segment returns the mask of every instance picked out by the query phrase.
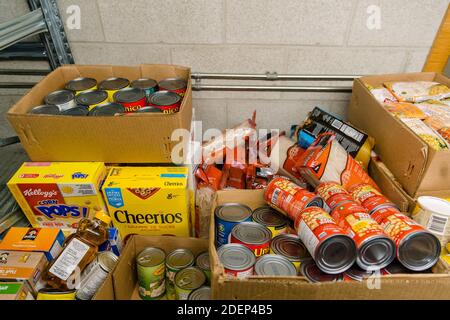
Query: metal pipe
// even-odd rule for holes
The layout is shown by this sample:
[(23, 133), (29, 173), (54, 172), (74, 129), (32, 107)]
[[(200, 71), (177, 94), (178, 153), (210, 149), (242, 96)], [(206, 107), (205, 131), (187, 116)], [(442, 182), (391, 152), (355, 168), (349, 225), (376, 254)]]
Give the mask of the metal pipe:
[(272, 73), (268, 72), (264, 74), (250, 74), (216, 73), (207, 73), (195, 72), (191, 74), (191, 78), (195, 80), (210, 79), (238, 80), (258, 80), (275, 81), (279, 80), (288, 81), (352, 81), (356, 78), (361, 77), (360, 75), (299, 75), (279, 74), (275, 72)]
[(352, 92), (352, 87), (348, 87), (318, 86), (272, 86), (250, 85), (213, 85), (193, 84), (192, 89), (196, 91), (268, 91), (291, 92), (331, 92), (336, 93), (341, 92), (345, 92), (349, 93)]
[(23, 75), (38, 76), (44, 76), (50, 73), (52, 71), (48, 70), (28, 69), (0, 69), (0, 75), (12, 75), (19, 76)]
[(28, 89), (33, 87), (36, 83), (28, 82), (0, 82), (0, 89)]

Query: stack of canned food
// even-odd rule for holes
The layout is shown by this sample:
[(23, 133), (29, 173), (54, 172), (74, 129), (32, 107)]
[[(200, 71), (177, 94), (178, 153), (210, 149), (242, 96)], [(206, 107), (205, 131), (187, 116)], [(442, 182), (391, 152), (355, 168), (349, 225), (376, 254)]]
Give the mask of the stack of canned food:
[(137, 268), (139, 287), (139, 296), (144, 300), (210, 300), (210, 289), (209, 285), (211, 276), (208, 252), (202, 252), (196, 258), (191, 250), (184, 248), (175, 249), (166, 254), (165, 250), (155, 247), (148, 247), (138, 254), (137, 259)]
[(106, 79), (97, 84), (97, 79), (81, 77), (72, 80), (68, 82), (63, 90), (54, 91), (46, 96), (44, 100), (46, 104), (37, 106), (31, 109), (29, 113), (36, 114), (83, 116), (110, 116), (126, 114), (145, 113), (155, 113), (172, 114), (178, 112), (185, 92), (187, 87), (187, 82), (180, 78), (169, 78), (159, 81), (147, 78), (137, 79), (131, 82), (128, 79), (115, 77)]

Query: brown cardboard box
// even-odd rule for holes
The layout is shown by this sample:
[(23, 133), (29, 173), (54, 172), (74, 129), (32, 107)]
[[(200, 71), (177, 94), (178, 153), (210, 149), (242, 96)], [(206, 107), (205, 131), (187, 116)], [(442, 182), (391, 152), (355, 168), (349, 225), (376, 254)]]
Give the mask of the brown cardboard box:
[[(42, 80), (27, 94), (21, 99), (8, 111), (7, 118), (17, 133), (24, 147), (32, 161), (97, 161), (113, 163), (171, 163), (171, 149), (179, 142), (171, 142), (172, 131), (179, 128), (190, 130), (192, 114), (192, 96), (190, 76), (190, 69), (185, 67), (169, 65), (111, 66), (80, 65), (65, 65), (52, 72)], [(138, 78), (149, 77), (158, 81), (170, 77), (180, 77), (188, 80), (188, 87), (179, 112), (174, 114), (137, 114), (113, 117), (80, 117), (45, 115), (34, 115), (26, 113), (33, 107), (42, 104), (45, 96), (49, 93), (63, 88), (66, 82), (79, 76), (92, 77), (99, 81), (112, 76), (127, 78), (131, 81)]]
[[(226, 299), (237, 300), (249, 299), (253, 300), (266, 299), (319, 299), (323, 300), (330, 299), (450, 299), (450, 275), (446, 273), (438, 274), (412, 274), (384, 276), (377, 281), (322, 283), (316, 284), (310, 283), (303, 277), (270, 277), (252, 276), (247, 279), (240, 279), (227, 277), (219, 260), (214, 244), (215, 232), (213, 219), (212, 217), (210, 231), (210, 259), (212, 267), (212, 298), (222, 300)], [(264, 204), (263, 190), (239, 190), (235, 191), (218, 191), (216, 206), (228, 202), (236, 202), (246, 204), (253, 209)], [(440, 272), (447, 272), (446, 268), (442, 266), (440, 261), (438, 265)]]
[(374, 137), (376, 141), (375, 150), (380, 156), (383, 161), (410, 196), (414, 197), (420, 193), (444, 190), (450, 190), (450, 150), (438, 151), (431, 148), (419, 137), (383, 107), (372, 95), (365, 85), (378, 86), (387, 81), (436, 81), (450, 86), (450, 79), (440, 74), (428, 72), (424, 73), (396, 74), (362, 77), (354, 81), (353, 90), (348, 116), (350, 122)]
[(186, 248), (191, 250), (195, 255), (208, 250), (208, 241), (202, 239), (178, 237), (166, 236), (145, 236), (135, 235), (130, 238), (121, 254), (120, 259), (112, 274), (106, 280), (95, 296), (93, 300), (108, 300), (112, 299), (119, 300), (140, 300), (138, 293), (136, 262), (136, 257), (141, 251), (147, 247), (158, 247), (164, 250), (166, 254), (175, 249), (180, 248)]

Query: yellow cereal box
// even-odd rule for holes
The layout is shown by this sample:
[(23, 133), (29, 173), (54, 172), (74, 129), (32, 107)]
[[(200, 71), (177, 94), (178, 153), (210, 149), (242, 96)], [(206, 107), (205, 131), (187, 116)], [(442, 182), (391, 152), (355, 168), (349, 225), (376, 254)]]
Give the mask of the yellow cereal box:
[(114, 227), (118, 228), (120, 233), (123, 238), (130, 234), (153, 235), (172, 235), (190, 237), (189, 193), (187, 186), (188, 169), (184, 167), (112, 167), (103, 186), (105, 201), (112, 219)]
[(106, 174), (105, 164), (99, 162), (25, 162), (8, 182), (8, 187), (21, 207), (33, 227), (38, 228), (60, 228), (66, 233), (74, 232), (78, 225), (79, 220), (86, 217), (90, 218), (94, 215), (96, 210), (106, 210), (100, 190), (101, 184)]

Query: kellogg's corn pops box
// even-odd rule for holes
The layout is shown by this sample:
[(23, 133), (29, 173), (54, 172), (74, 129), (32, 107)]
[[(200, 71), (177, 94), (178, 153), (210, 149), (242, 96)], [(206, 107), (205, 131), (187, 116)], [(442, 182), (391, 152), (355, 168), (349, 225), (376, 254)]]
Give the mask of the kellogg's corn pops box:
[(96, 210), (106, 210), (100, 190), (102, 182), (106, 174), (105, 164), (99, 162), (25, 162), (13, 176), (8, 183), (9, 188), (30, 222), (34, 228), (60, 228), (66, 233), (75, 232), (79, 222), (83, 217), (92, 218)]
[(114, 227), (118, 228), (122, 238), (130, 234), (153, 235), (170, 235), (190, 237), (189, 192), (187, 188), (188, 168), (182, 167), (112, 167), (103, 186), (105, 201), (112, 219)]

